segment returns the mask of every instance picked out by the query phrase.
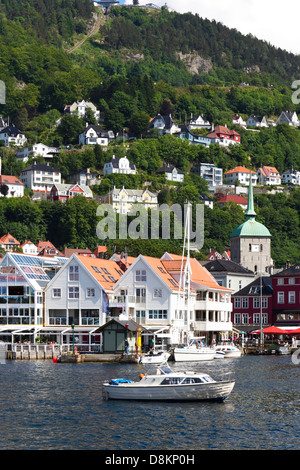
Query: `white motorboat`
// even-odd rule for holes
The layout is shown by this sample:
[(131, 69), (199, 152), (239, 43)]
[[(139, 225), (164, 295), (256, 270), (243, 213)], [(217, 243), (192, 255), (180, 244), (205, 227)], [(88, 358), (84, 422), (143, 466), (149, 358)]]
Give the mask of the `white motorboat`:
[(125, 379), (114, 379), (107, 383), (103, 383), (103, 398), (107, 400), (132, 400), (155, 401), (224, 401), (229, 395), (234, 388), (235, 382), (231, 380), (225, 381), (217, 381), (213, 379), (208, 375), (204, 373), (190, 372), (173, 372), (168, 366), (160, 366), (154, 375), (141, 374), (141, 380), (137, 382)]
[(225, 356), (225, 352), (220, 350), (216, 351), (215, 352), (214, 359), (223, 359)]
[(168, 361), (170, 355), (171, 354), (166, 351), (162, 350), (156, 350), (152, 351), (152, 350), (140, 357), (140, 362), (143, 364), (162, 364)]
[(215, 350), (211, 348), (204, 345), (203, 346), (202, 337), (196, 338), (191, 339), (188, 345), (180, 347), (175, 348), (173, 354), (175, 362), (189, 362), (206, 361), (213, 360), (215, 356), (216, 352)]
[(223, 357), (227, 358), (240, 357), (242, 354), (242, 352), (238, 347), (231, 343), (226, 343), (228, 344), (220, 344), (215, 347), (215, 351), (216, 353), (220, 352), (224, 352), (225, 356)]

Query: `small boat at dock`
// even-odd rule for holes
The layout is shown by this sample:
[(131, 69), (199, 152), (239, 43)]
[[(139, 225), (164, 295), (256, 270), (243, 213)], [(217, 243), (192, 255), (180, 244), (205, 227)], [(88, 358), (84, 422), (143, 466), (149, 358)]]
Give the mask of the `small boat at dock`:
[(141, 356), (140, 361), (140, 363), (145, 364), (162, 364), (166, 362), (167, 362), (170, 357), (170, 353), (166, 351), (160, 349), (158, 350), (152, 350), (147, 353), (146, 354)]

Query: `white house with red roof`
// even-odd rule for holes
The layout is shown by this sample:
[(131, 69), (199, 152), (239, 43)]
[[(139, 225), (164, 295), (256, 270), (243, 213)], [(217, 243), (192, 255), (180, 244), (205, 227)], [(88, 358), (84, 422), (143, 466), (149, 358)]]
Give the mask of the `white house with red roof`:
[(0, 238), (0, 247), (1, 247), (6, 251), (12, 252), (13, 251), (20, 246), (20, 242), (14, 237), (9, 233), (4, 235)]
[[(141, 255), (131, 264), (123, 275), (116, 283), (113, 288), (114, 295), (110, 297), (110, 307), (115, 315), (121, 313), (127, 318), (136, 321), (153, 333), (165, 344), (177, 344), (185, 341), (187, 334), (197, 336), (204, 335), (209, 343), (213, 338), (226, 339), (232, 328), (231, 317), (231, 290), (220, 286), (209, 272), (194, 258), (190, 259), (191, 272), (190, 309), (188, 313), (186, 298), (183, 291), (181, 273), (185, 266), (186, 260), (177, 255), (166, 254), (161, 259)], [(187, 323), (191, 327), (187, 333)]]
[(252, 185), (256, 185), (257, 181), (257, 176), (256, 172), (247, 168), (243, 166), (238, 166), (224, 173), (224, 179), (226, 183), (227, 184), (231, 185), (236, 184), (236, 180), (240, 185), (245, 185), (249, 186), (250, 177), (250, 173), (251, 173), (252, 183)]
[(257, 181), (258, 183), (262, 183), (264, 185), (280, 185), (281, 183), (281, 178), (280, 174), (276, 168), (274, 167), (268, 166), (264, 166), (260, 168), (259, 168), (257, 172)]
[(236, 144), (240, 144), (241, 140), (240, 134), (239, 134), (234, 130), (229, 129), (227, 126), (217, 126), (211, 131), (213, 132), (208, 133), (206, 137), (211, 139), (212, 143), (216, 143), (222, 146), (228, 146), (231, 144), (235, 145)]
[(38, 249), (36, 245), (29, 240), (25, 240), (25, 242), (20, 245), (20, 247), (22, 250), (24, 254), (33, 255), (38, 255)]
[(6, 196), (7, 197), (23, 197), (24, 195), (24, 184), (17, 177), (8, 175), (0, 175), (0, 185), (3, 186), (1, 185), (7, 186), (8, 189), (7, 194), (0, 193), (0, 197)]
[(247, 199), (242, 196), (236, 195), (224, 195), (224, 196), (220, 198), (217, 202), (220, 206), (223, 206), (227, 203), (232, 202), (238, 205), (244, 210), (246, 210), (248, 201), (247, 200)]
[(55, 326), (64, 327), (74, 325), (81, 328), (81, 334), (80, 343), (89, 342), (88, 338), (92, 331), (106, 322), (106, 315), (108, 314), (109, 298), (112, 292), (114, 284), (119, 280), (123, 273), (115, 261), (89, 257), (73, 254), (48, 284), (45, 290), (45, 324), (50, 327)]

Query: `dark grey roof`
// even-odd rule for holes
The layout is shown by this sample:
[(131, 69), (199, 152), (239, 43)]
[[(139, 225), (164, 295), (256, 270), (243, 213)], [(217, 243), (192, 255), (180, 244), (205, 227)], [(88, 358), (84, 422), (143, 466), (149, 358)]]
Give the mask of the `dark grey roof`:
[(291, 276), (300, 275), (300, 263), (299, 263), (295, 265), (285, 269), (273, 275), (273, 277), (284, 276)]
[(169, 115), (164, 115), (158, 114), (151, 122), (149, 126), (150, 127), (152, 127), (157, 119), (161, 119), (164, 121), (165, 125), (165, 129), (171, 129), (171, 128), (174, 123), (174, 122), (171, 116)]
[(256, 296), (260, 295), (260, 286), (262, 285), (262, 293), (261, 295), (267, 296), (268, 295), (272, 295), (273, 292), (272, 281), (271, 277), (267, 276), (263, 276), (260, 280), (260, 277), (259, 277), (237, 292), (232, 295), (233, 297), (246, 296)]
[(156, 173), (160, 173), (165, 172), (169, 173), (176, 169), (179, 174), (183, 174), (185, 173), (181, 170), (170, 164), (163, 164), (161, 168), (156, 171)]
[(116, 323), (118, 324), (125, 329), (126, 327), (127, 324), (128, 326), (128, 330), (132, 332), (136, 332), (137, 329), (140, 329), (145, 332), (148, 331), (146, 328), (140, 325), (134, 321), (132, 320), (119, 320), (119, 318), (113, 318), (105, 324), (99, 327), (98, 330), (98, 331), (102, 331), (104, 329), (109, 325), (112, 323)]
[(23, 133), (19, 130), (13, 125), (9, 125), (1, 130), (0, 133), (5, 133), (9, 135), (10, 136), (18, 136), (16, 135), (21, 134)]
[(210, 273), (223, 272), (242, 274), (245, 274), (254, 275), (254, 273), (241, 265), (230, 260), (214, 260), (205, 264), (205, 267)]
[(207, 195), (203, 193), (201, 193), (199, 194), (200, 200), (205, 201), (207, 201), (212, 202), (213, 200), (213, 198), (212, 198)]
[(96, 133), (98, 137), (109, 137), (109, 136), (108, 132), (101, 127), (102, 126), (96, 125), (90, 125), (86, 127), (84, 131), (84, 134), (86, 134), (86, 133), (89, 129), (93, 129)]
[(22, 170), (22, 172), (33, 170), (42, 171), (54, 172), (58, 172), (60, 171), (56, 169), (49, 165), (45, 164), (38, 163), (34, 163)]

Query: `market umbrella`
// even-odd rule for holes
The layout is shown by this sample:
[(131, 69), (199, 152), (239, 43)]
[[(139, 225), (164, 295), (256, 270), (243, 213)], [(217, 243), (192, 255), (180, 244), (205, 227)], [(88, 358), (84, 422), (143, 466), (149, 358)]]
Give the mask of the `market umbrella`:
[(288, 334), (288, 332), (282, 329), (275, 326), (271, 326), (264, 329), (263, 328), (263, 333), (266, 334)]
[[(288, 334), (288, 332), (287, 331), (280, 328), (273, 326), (269, 326), (271, 327), (266, 327), (263, 331), (264, 334)], [(258, 334), (262, 331), (260, 330), (257, 330), (250, 332), (250, 334)], [(299, 329), (300, 331), (300, 328)]]
[(288, 330), (287, 333), (290, 334), (300, 334), (300, 328), (299, 328), (292, 330)]

